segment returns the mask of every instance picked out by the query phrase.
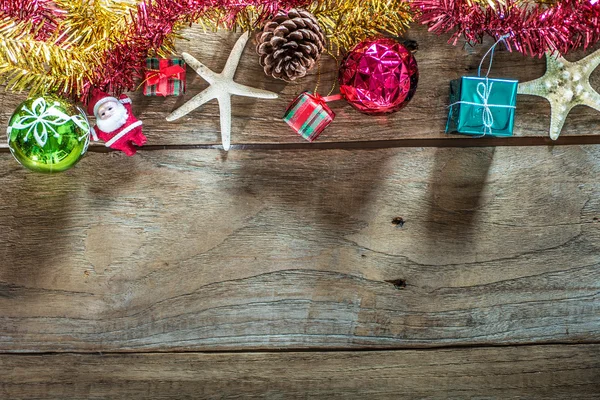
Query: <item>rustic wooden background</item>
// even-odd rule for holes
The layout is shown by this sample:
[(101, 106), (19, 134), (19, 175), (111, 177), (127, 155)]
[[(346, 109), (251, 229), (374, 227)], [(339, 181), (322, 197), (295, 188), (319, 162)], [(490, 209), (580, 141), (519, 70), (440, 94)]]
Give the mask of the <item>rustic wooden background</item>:
[[(149, 145), (131, 159), (96, 145), (74, 169), (56, 176), (36, 175), (20, 168), (3, 145), (0, 159), (0, 399), (67, 398), (359, 398), (599, 398), (600, 385), (600, 114), (582, 107), (573, 111), (558, 142), (547, 139), (549, 105), (542, 99), (519, 96), (515, 138), (479, 139), (444, 134), (449, 80), (474, 72), (487, 47), (453, 47), (417, 26), (409, 34), (421, 44), (417, 55), (421, 76), (416, 98), (401, 112), (388, 117), (364, 117), (343, 103), (334, 104), (338, 118), (314, 145), (305, 143), (280, 120), (287, 104), (301, 91), (315, 88), (317, 74), (292, 85), (266, 79), (249, 44), (237, 75), (237, 81), (277, 91), (281, 98), (275, 101), (234, 98), (233, 152), (219, 150), (218, 109), (214, 102), (169, 125), (163, 117), (207, 86), (190, 70), (186, 97), (162, 99), (133, 95), (135, 112), (144, 122)], [(180, 46), (219, 72), (238, 35), (206, 33), (192, 27)], [(543, 75), (544, 61), (500, 51), (492, 75), (527, 80)], [(3, 94), (0, 118), (4, 124), (24, 95)], [(326, 92), (335, 78), (336, 63), (329, 58), (322, 66), (321, 86)], [(592, 83), (600, 88), (598, 71)]]

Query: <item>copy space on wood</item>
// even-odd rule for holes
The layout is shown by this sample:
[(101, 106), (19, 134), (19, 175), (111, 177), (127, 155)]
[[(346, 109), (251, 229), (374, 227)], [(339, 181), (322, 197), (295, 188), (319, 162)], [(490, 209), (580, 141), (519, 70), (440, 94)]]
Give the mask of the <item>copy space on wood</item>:
[(6, 352), (37, 351), (133, 351), (362, 348), (391, 348), (557, 342), (564, 343), (597, 342), (599, 338), (600, 226), (600, 146), (567, 146), (558, 148), (400, 149), (353, 151), (265, 151), (220, 153), (213, 150), (144, 152), (131, 159), (118, 154), (90, 154), (69, 172), (54, 176), (30, 174), (7, 157), (1, 157), (0, 230), (0, 350)]

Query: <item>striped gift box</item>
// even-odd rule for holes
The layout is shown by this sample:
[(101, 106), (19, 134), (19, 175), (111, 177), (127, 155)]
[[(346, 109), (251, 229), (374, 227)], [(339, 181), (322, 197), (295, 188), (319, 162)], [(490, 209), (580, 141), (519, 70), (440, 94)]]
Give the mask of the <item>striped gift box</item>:
[[(184, 94), (186, 89), (186, 73), (184, 71), (176, 75), (171, 75), (164, 80), (156, 84), (149, 84), (145, 82), (144, 87), (144, 95), (149, 96), (178, 96)], [(182, 67), (185, 70), (185, 61), (181, 58), (170, 58), (166, 59), (156, 58), (146, 58), (146, 81), (147, 81), (153, 77), (159, 75), (161, 71), (165, 71), (166, 69), (175, 65)]]
[(314, 141), (335, 118), (335, 113), (328, 107), (323, 98), (316, 94), (316, 96), (309, 92), (302, 92), (292, 103), (287, 110), (283, 118), (285, 122), (301, 136), (310, 142)]

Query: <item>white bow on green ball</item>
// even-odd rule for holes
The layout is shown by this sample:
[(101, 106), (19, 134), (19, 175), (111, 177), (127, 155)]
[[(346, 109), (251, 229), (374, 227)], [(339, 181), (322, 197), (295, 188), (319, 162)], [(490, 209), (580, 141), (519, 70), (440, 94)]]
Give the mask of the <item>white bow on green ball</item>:
[(49, 132), (56, 138), (62, 137), (57, 132), (56, 127), (61, 126), (70, 121), (72, 121), (86, 133), (78, 139), (80, 141), (90, 133), (90, 126), (86, 118), (80, 115), (69, 116), (55, 107), (59, 105), (58, 101), (48, 108), (48, 104), (44, 98), (40, 97), (33, 102), (31, 110), (24, 106), (22, 110), (27, 115), (23, 115), (8, 128), (8, 134), (9, 140), (12, 129), (28, 129), (23, 141), (27, 141), (32, 133), (38, 145), (42, 147), (46, 145)]

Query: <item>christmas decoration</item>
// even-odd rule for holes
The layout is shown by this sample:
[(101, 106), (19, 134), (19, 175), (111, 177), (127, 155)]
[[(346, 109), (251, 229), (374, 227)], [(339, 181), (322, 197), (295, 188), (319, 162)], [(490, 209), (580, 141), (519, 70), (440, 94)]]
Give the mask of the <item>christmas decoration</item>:
[(147, 69), (146, 74), (146, 78), (144, 82), (144, 95), (149, 96), (178, 96), (185, 93), (186, 87), (185, 82), (186, 76), (185, 63), (183, 59), (179, 58), (157, 58), (153, 57), (146, 60)]
[(337, 100), (342, 97), (338, 95), (324, 98), (317, 94), (313, 94), (309, 92), (304, 92), (297, 97), (289, 106), (283, 118), (286, 123), (303, 138), (310, 142), (315, 141), (323, 131), (335, 119), (335, 113), (328, 107), (327, 102)]
[(364, 40), (348, 53), (342, 62), (339, 75), (340, 92), (347, 101), (355, 108), (363, 113), (375, 115), (395, 112), (406, 106), (416, 92), (418, 81), (418, 69), (416, 61), (413, 55), (406, 47), (394, 40), (385, 38)]
[(309, 11), (293, 9), (288, 12), (280, 12), (269, 22), (264, 26), (263, 31), (257, 37), (257, 52), (260, 57), (260, 65), (264, 68), (265, 74), (289, 82), (305, 76), (316, 64), (325, 48), (326, 40), (323, 32), (314, 16)]
[(249, 37), (247, 31), (238, 40), (233, 48), (222, 72), (218, 74), (210, 70), (203, 64), (187, 53), (183, 53), (183, 57), (188, 64), (204, 79), (211, 85), (208, 88), (194, 97), (167, 117), (167, 121), (174, 121), (184, 116), (212, 99), (217, 99), (219, 105), (222, 142), (224, 150), (230, 150), (231, 122), (231, 96), (234, 95), (266, 99), (273, 99), (279, 97), (275, 93), (268, 91), (254, 88), (236, 83), (233, 79), (243, 52)]
[(147, 139), (142, 132), (142, 121), (139, 121), (132, 113), (131, 101), (129, 97), (123, 94), (119, 99), (110, 96), (106, 93), (96, 90), (94, 90), (92, 99), (88, 104), (88, 114), (96, 116), (96, 125), (93, 129), (92, 134), (95, 141), (99, 139), (105, 141), (105, 146), (122, 151), (128, 156), (132, 156), (136, 153), (137, 149), (134, 145), (141, 146), (145, 144)]
[(90, 126), (83, 111), (75, 106), (69, 101), (54, 95), (45, 95), (30, 98), (18, 106), (9, 121), (7, 133), (9, 147), (14, 157), (24, 166), (32, 171), (48, 173), (60, 172), (68, 169), (77, 163), (87, 150), (89, 140)]
[(451, 91), (450, 100), (451, 104), (448, 122), (446, 129), (446, 133), (455, 132), (470, 135), (486, 135), (498, 137), (512, 136), (514, 124), (518, 81), (513, 80), (493, 79), (485, 77), (463, 77), (459, 80), (451, 81)]
[(587, 48), (600, 40), (600, 2), (596, 0), (558, 0), (554, 1), (512, 0), (488, 0), (483, 1), (463, 0), (411, 0), (413, 7), (421, 12), (420, 21), (428, 25), (430, 31), (440, 34), (453, 32), (450, 42), (456, 45), (462, 36), (470, 43), (481, 42), (486, 34), (496, 38), (506, 34), (510, 35), (506, 42), (510, 51), (514, 49), (525, 54), (540, 56), (547, 51), (565, 53), (582, 46)]
[(568, 115), (573, 108), (579, 105), (584, 105), (600, 111), (600, 94), (590, 86), (590, 76), (600, 64), (600, 49), (594, 53), (576, 62), (570, 62), (560, 56), (546, 54), (547, 70), (544, 76), (536, 80), (520, 84), (517, 93), (545, 97), (551, 104), (550, 138), (554, 140), (558, 139)]
[(401, 0), (241, 0), (233, 2), (226, 0), (121, 0), (101, 1), (79, 0), (10, 0), (0, 4), (4, 19), (0, 21), (0, 49), (0, 79), (12, 91), (30, 90), (32, 94), (39, 93), (56, 92), (75, 99), (88, 100), (93, 88), (116, 94), (135, 89), (139, 80), (143, 80), (145, 76), (144, 60), (149, 56), (167, 57), (174, 54), (174, 39), (180, 36), (181, 29), (194, 23), (199, 23), (206, 27), (251, 30), (263, 24), (279, 11), (286, 12), (294, 8), (303, 8), (314, 13), (335, 47), (347, 48), (365, 37), (380, 33), (401, 34), (413, 18), (409, 3)]
[[(479, 65), (477, 77), (463, 77), (459, 80), (451, 81), (450, 106), (448, 121), (446, 128), (446, 133), (455, 132), (470, 135), (503, 137), (512, 135), (514, 126), (518, 80), (496, 79), (488, 78), (492, 67), (495, 50), (500, 42), (505, 42), (507, 35), (500, 38), (487, 52), (483, 57)], [(490, 59), (486, 75), (482, 77), (482, 69), (484, 61), (489, 56)]]

